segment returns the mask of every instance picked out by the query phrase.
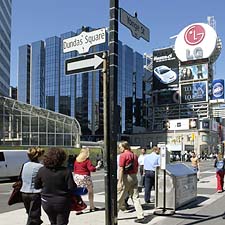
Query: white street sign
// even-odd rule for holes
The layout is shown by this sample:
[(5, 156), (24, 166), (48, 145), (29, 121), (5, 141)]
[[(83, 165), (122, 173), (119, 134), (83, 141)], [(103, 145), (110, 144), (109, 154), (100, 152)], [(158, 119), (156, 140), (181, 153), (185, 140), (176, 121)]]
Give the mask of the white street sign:
[(135, 38), (140, 39), (141, 36), (144, 40), (145, 40), (149, 42), (150, 38), (150, 33), (149, 28), (148, 28), (141, 23), (137, 18), (132, 16), (124, 10), (125, 9), (120, 8), (120, 22), (130, 30), (132, 34)]
[(73, 51), (78, 51), (79, 54), (87, 53), (89, 51), (90, 47), (100, 44), (105, 43), (106, 41), (106, 29), (104, 28), (96, 30), (89, 32), (87, 32), (83, 31), (80, 35), (69, 38), (63, 40), (63, 52), (66, 53)]
[(103, 53), (105, 52), (101, 52), (97, 53), (92, 53), (94, 54), (85, 55), (69, 59), (68, 58), (65, 62), (65, 73), (66, 75), (79, 73), (83, 73), (92, 71), (101, 70), (103, 67)]

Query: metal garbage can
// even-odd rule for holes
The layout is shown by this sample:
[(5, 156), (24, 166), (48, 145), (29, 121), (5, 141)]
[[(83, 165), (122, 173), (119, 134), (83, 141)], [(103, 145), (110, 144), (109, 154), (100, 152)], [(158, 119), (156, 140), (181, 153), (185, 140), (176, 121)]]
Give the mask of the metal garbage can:
[[(167, 164), (165, 171), (159, 168), (157, 168), (155, 176), (155, 208), (163, 208), (175, 210), (180, 207), (197, 199), (197, 176), (196, 172), (194, 172), (192, 168), (188, 166), (183, 163), (177, 163), (175, 164)], [(164, 177), (164, 171), (167, 174)], [(164, 185), (167, 187), (164, 189)]]

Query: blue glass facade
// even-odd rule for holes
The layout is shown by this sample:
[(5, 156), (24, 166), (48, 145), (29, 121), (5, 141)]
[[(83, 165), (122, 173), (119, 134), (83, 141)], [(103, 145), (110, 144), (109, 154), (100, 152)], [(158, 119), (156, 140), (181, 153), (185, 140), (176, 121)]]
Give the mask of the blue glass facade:
[(30, 91), (31, 95), (31, 99), (30, 101), (31, 105), (38, 106), (44, 108), (45, 108), (45, 100), (44, 102), (45, 96), (45, 55), (44, 42), (42, 41), (38, 41), (31, 44), (32, 51), (31, 52), (31, 57), (32, 61), (31, 66), (31, 81), (30, 86), (31, 90)]
[(46, 109), (53, 110), (51, 111), (59, 112), (59, 92), (60, 84), (59, 80), (60, 76), (60, 63), (59, 65), (60, 60), (61, 40), (60, 38), (55, 36), (56, 37), (51, 37), (46, 39), (45, 42), (45, 90), (45, 105)]
[(0, 51), (0, 94), (5, 96), (9, 96), (10, 78), (10, 57), (11, 37), (11, 13), (12, 1), (10, 0), (0, 0)]
[[(40, 87), (42, 81), (44, 85), (44, 106), (41, 106), (39, 99), (31, 94), (31, 99), (35, 98), (38, 105), (42, 107), (67, 115), (74, 117), (78, 120), (81, 126), (82, 134), (82, 138), (86, 140), (97, 140), (103, 138), (103, 80), (102, 73), (98, 71), (87, 73), (72, 75), (65, 75), (65, 60), (77, 56), (77, 52), (63, 53), (62, 44), (63, 39), (78, 35), (82, 31), (79, 29), (76, 33), (71, 31), (63, 34), (59, 37), (52, 37), (45, 39), (45, 46), (43, 49), (40, 41), (35, 43), (39, 43), (39, 49), (36, 45), (36, 54), (29, 56), (32, 63), (32, 68), (37, 67), (34, 74), (32, 69), (31, 71), (32, 82), (36, 82)], [(139, 126), (140, 120), (140, 109), (142, 98), (143, 57), (138, 53), (134, 52), (131, 48), (123, 44), (119, 41), (118, 83), (117, 85), (118, 89), (117, 97), (121, 120), (117, 120), (120, 128), (119, 132), (124, 133), (132, 133), (133, 124)], [(45, 79), (41, 81), (41, 65), (37, 60), (32, 57), (41, 58), (37, 56), (38, 50), (43, 51), (45, 63), (44, 70)], [(90, 48), (90, 52), (97, 52), (104, 51), (108, 49), (107, 43)], [(26, 59), (26, 51), (21, 52), (19, 63), (21, 67), (25, 69), (25, 62), (21, 59)], [(18, 92), (23, 91), (18, 87)], [(39, 51), (39, 56), (43, 56)], [(31, 47), (33, 53), (33, 44)]]
[(18, 72), (18, 100), (25, 103), (30, 103), (30, 45), (24, 45), (19, 47), (19, 51)]

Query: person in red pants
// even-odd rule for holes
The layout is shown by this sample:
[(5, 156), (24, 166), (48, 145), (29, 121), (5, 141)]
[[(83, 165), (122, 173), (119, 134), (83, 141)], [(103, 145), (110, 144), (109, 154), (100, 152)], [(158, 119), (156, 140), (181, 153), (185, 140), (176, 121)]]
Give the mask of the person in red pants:
[(217, 186), (217, 191), (218, 193), (222, 193), (223, 191), (224, 180), (225, 168), (225, 159), (223, 158), (223, 154), (220, 152), (219, 152), (216, 159), (214, 163), (214, 166), (216, 169)]

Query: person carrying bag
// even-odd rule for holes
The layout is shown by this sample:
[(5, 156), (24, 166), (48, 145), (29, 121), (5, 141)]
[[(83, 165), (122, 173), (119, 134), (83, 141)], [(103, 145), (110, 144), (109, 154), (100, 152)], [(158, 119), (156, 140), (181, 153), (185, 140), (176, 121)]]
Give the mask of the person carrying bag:
[(8, 200), (8, 205), (10, 206), (14, 204), (23, 202), (22, 198), (22, 194), (20, 190), (21, 190), (22, 184), (22, 180), (21, 176), (24, 164), (23, 163), (18, 179), (12, 186), (13, 190)]

